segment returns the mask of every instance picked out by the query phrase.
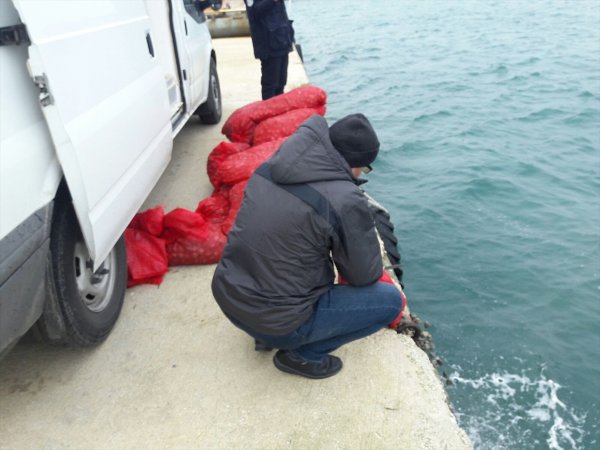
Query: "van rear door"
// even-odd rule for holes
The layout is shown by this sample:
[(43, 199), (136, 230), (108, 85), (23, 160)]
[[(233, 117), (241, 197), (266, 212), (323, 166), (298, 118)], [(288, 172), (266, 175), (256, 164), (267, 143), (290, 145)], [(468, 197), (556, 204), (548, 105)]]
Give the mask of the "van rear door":
[(85, 240), (96, 267), (103, 261), (168, 164), (172, 146), (172, 131), (167, 89), (164, 73), (155, 57), (150, 23), (143, 0), (89, 0), (83, 1), (13, 0), (31, 40), (28, 63), (31, 76), (40, 89), (40, 101), (72, 198)]

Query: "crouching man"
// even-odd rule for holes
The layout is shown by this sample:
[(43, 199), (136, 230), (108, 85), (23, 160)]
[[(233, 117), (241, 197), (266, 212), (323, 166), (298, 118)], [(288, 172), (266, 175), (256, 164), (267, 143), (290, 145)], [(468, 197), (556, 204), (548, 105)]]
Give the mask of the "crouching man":
[[(329, 354), (346, 343), (370, 335), (393, 321), (403, 306), (400, 294), (394, 285), (378, 282), (383, 270), (380, 249), (367, 201), (359, 186), (359, 173), (376, 159), (379, 149), (379, 141), (370, 123), (363, 114), (352, 114), (329, 126), (321, 116), (310, 117), (250, 179), (245, 190), (245, 196), (212, 282), (213, 294), (222, 310), (232, 323), (256, 339), (256, 350), (279, 349), (273, 359), (275, 366), (282, 371), (315, 379), (333, 376), (342, 369), (342, 360)], [(347, 285), (334, 285), (334, 263), (342, 277), (347, 281)]]

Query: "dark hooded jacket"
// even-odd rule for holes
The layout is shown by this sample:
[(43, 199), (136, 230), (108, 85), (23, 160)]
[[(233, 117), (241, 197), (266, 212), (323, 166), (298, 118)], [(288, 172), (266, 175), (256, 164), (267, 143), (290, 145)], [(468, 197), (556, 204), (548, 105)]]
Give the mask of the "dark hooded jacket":
[[(343, 157), (332, 145), (326, 120), (316, 115), (305, 121), (295, 134), (288, 138), (267, 163), (270, 167), (271, 181), (256, 173), (250, 178), (245, 191), (245, 196), (212, 282), (213, 294), (224, 313), (259, 333), (270, 335), (283, 335), (294, 331), (312, 315), (315, 303), (321, 295), (332, 288), (334, 280), (332, 257), (340, 273), (353, 286), (370, 285), (378, 280), (383, 271), (380, 250), (367, 200)], [(340, 221), (337, 231), (329, 221), (306, 202), (277, 185), (308, 185), (322, 195)]]
[(272, 0), (254, 0), (251, 7), (248, 0), (245, 0), (247, 8), (247, 14), (251, 32), (254, 54), (257, 59), (266, 59), (283, 56), (287, 55), (292, 49), (292, 45), (294, 41), (294, 34), (292, 23), (289, 19), (286, 11), (285, 4), (283, 0), (276, 1)]

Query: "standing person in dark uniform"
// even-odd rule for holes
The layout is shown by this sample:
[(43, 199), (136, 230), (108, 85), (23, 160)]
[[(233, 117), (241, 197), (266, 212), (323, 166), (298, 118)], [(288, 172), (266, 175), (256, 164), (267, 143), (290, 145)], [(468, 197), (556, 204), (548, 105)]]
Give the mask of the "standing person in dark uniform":
[(282, 94), (287, 81), (288, 62), (294, 39), (294, 31), (286, 11), (284, 0), (245, 0), (255, 57), (261, 61), (261, 83), (263, 100)]
[[(379, 150), (379, 141), (370, 123), (363, 114), (353, 114), (338, 121), (329, 128), (325, 118), (314, 114), (283, 143), (277, 152), (255, 172), (248, 182), (243, 201), (212, 281), (212, 292), (222, 310), (231, 322), (256, 339), (256, 350), (280, 349), (274, 356), (274, 365), (282, 371), (310, 378), (324, 378), (337, 374), (342, 367), (342, 360), (329, 354), (346, 343), (365, 337), (385, 327), (397, 317), (402, 307), (401, 294), (395, 286), (378, 281), (383, 272), (381, 252), (368, 202), (359, 186), (361, 170), (374, 162)], [(348, 285), (334, 285), (334, 264)]]

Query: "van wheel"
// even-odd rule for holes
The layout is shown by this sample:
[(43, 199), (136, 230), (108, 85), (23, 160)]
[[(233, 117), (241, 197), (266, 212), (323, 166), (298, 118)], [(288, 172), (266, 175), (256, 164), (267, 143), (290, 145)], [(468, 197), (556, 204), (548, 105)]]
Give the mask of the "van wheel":
[[(52, 312), (52, 308), (45, 307), (44, 312), (37, 325), (37, 335), (47, 341), (65, 343), (78, 346), (92, 346), (105, 340), (115, 324), (121, 312), (126, 288), (127, 270), (125, 243), (122, 235), (103, 263), (93, 272), (92, 261), (80, 231), (72, 208), (68, 202), (57, 201), (51, 235), (48, 276), (49, 292), (52, 298), (47, 301), (55, 304), (58, 317), (44, 317)], [(61, 332), (57, 334), (54, 326), (54, 332), (48, 327), (48, 323), (56, 323), (57, 318), (60, 322)]]
[(205, 124), (216, 124), (220, 122), (222, 115), (222, 103), (220, 86), (215, 59), (211, 57), (209, 80), (208, 98), (197, 110), (201, 122)]

